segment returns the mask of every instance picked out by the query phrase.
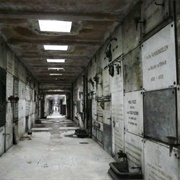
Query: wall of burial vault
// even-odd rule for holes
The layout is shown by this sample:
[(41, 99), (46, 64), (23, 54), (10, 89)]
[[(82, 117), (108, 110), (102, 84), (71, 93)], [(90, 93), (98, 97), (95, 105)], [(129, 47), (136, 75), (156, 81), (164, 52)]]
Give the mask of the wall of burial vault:
[[(0, 109), (0, 156), (13, 145), (13, 137), (18, 140), (27, 130), (31, 128), (33, 123), (34, 123), (35, 119), (38, 119), (38, 110), (37, 112), (38, 104), (37, 98), (38, 92), (38, 85), (37, 83), (23, 65), (16, 57), (12, 51), (8, 48), (2, 39), (0, 39), (0, 78), (1, 82), (0, 89), (1, 96), (0, 101), (1, 106)], [(10, 103), (8, 98), (11, 96), (20, 98), (19, 99), (18, 103)], [(4, 100), (1, 98), (5, 96)]]
[[(142, 167), (142, 171), (144, 175), (145, 179), (170, 179), (179, 180), (180, 176), (178, 172), (180, 162), (179, 159), (178, 149), (174, 147), (171, 155), (169, 148), (170, 139), (167, 137), (180, 138), (179, 100), (180, 96), (179, 85), (179, 65), (177, 60), (179, 57), (178, 38), (180, 33), (179, 20), (174, 18), (173, 1), (165, 1), (156, 5), (154, 0), (145, 0), (141, 4), (137, 4), (116, 30), (112, 34), (111, 36), (96, 54), (89, 64), (87, 77), (88, 81), (88, 100), (91, 104), (92, 116), (92, 138), (110, 154), (117, 159), (117, 151), (122, 150), (127, 154), (130, 167)], [(80, 77), (74, 85), (74, 94), (73, 101), (77, 103), (78, 97), (78, 90), (83, 87)], [(178, 17), (178, 13), (179, 1), (176, 2), (177, 12), (176, 16)], [(78, 111), (75, 104), (74, 115)]]

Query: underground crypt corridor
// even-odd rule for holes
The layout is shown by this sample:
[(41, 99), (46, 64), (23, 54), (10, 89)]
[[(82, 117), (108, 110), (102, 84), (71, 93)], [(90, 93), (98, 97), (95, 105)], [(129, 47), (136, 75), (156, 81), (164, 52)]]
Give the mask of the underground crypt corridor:
[(149, 180), (180, 180), (180, 0), (42, 0), (0, 0), (0, 180), (111, 180), (139, 179)]

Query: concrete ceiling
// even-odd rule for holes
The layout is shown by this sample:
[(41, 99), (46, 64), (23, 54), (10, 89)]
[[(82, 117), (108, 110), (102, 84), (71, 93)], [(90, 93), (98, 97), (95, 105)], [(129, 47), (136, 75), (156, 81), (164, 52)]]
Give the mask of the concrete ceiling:
[[(32, 73), (36, 79), (40, 82), (40, 89), (45, 91), (49, 89), (60, 89), (66, 92), (70, 90), (72, 83), (84, 69), (108, 36), (109, 36), (115, 27), (125, 16), (129, 10), (134, 4), (134, 0), (0, 0), (0, 31), (6, 42), (17, 56)], [(38, 25), (38, 19), (49, 20), (67, 20), (73, 22), (72, 29), (70, 34), (60, 33), (53, 33), (41, 32)], [(45, 51), (42, 46), (46, 44), (70, 45), (68, 51)], [(62, 71), (63, 75), (59, 77), (49, 76), (50, 71), (48, 71), (48, 67), (64, 67), (66, 71)], [(61, 64), (53, 63), (47, 63), (46, 58), (65, 58), (66, 62)]]

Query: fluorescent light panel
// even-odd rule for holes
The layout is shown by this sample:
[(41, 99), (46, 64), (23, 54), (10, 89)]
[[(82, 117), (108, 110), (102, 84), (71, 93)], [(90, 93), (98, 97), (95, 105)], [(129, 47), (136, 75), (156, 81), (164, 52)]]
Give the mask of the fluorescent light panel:
[(40, 29), (40, 31), (55, 32), (69, 32), (71, 31), (72, 23), (71, 21), (66, 21), (50, 20), (38, 20)]
[(65, 59), (47, 59), (47, 62), (56, 63), (64, 63), (65, 61)]
[(68, 49), (68, 45), (44, 45), (44, 49), (47, 50), (56, 50), (67, 51)]
[(60, 70), (64, 70), (64, 68), (48, 68), (48, 70), (54, 70), (59, 71)]
[(51, 90), (52, 89), (46, 91), (60, 92), (65, 90), (59, 90), (61, 89), (55, 90), (53, 89)]
[(57, 73), (50, 73), (50, 76), (61, 76), (63, 74)]

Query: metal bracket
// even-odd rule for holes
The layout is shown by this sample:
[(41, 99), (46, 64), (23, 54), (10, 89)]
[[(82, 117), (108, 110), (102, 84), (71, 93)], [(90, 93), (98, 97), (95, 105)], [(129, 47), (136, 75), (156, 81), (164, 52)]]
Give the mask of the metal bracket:
[(164, 3), (159, 3), (155, 2), (154, 4), (157, 6), (162, 6), (164, 9), (165, 3), (163, 2)]
[(10, 135), (10, 133), (3, 133), (3, 135)]
[(136, 30), (137, 32), (138, 24), (142, 24), (145, 25), (146, 23), (145, 19), (144, 21), (141, 21), (141, 17), (135, 17), (134, 19), (136, 26)]

